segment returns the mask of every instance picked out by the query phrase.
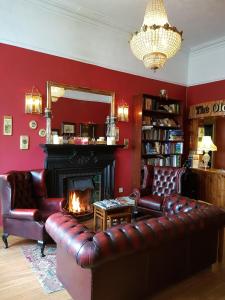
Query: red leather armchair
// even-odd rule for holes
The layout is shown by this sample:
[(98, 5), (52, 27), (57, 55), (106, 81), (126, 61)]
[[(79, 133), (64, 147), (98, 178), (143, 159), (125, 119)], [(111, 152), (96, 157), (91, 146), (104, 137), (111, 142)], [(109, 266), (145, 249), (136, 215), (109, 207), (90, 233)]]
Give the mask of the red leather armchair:
[(3, 227), (3, 233), (2, 238), (6, 248), (8, 248), (8, 243), (7, 239), (9, 235), (21, 236), (25, 238), (36, 240), (41, 244), (41, 255), (44, 256), (44, 247), (49, 237), (45, 229), (45, 222), (51, 214), (61, 211), (65, 203), (63, 198), (47, 198), (47, 192), (45, 182), (45, 170), (33, 170), (29, 171), (11, 171), (8, 173), (0, 176), (0, 185), (2, 209)]
[(144, 165), (144, 172), (143, 181), (142, 185), (140, 189), (134, 189), (134, 196), (136, 200), (136, 203), (138, 211), (146, 213), (150, 213), (154, 216), (161, 216), (161, 210), (163, 202), (165, 196), (173, 194), (181, 194), (181, 178), (185, 171), (185, 168), (173, 167), (162, 167), (158, 166)]

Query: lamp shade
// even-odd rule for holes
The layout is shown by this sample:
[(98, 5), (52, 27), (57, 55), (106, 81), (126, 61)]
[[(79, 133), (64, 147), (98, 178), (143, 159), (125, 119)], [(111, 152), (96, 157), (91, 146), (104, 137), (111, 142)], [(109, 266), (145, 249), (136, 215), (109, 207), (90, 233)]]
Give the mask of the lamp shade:
[(213, 142), (211, 138), (211, 136), (203, 136), (202, 138), (202, 142), (201, 142), (199, 147), (198, 150), (201, 151), (206, 151), (204, 152), (213, 151), (217, 151), (217, 147)]

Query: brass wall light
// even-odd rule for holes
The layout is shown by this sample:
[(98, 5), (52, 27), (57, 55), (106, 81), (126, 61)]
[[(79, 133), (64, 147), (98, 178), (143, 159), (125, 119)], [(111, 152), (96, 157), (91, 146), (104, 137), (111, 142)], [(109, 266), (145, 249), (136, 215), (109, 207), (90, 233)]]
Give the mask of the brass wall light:
[(26, 93), (25, 96), (25, 113), (30, 114), (41, 114), (42, 112), (42, 97), (40, 93), (37, 88), (33, 87), (31, 92)]
[(129, 120), (129, 108), (127, 104), (126, 103), (124, 104), (118, 105), (117, 114), (117, 120), (120, 121), (128, 122)]

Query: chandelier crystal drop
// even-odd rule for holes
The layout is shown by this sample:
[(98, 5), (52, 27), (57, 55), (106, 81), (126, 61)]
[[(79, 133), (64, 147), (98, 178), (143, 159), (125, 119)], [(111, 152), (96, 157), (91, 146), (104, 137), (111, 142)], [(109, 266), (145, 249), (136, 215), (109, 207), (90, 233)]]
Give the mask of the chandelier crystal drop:
[(174, 56), (181, 47), (182, 37), (182, 31), (180, 32), (174, 27), (169, 24), (163, 0), (150, 0), (147, 5), (142, 26), (140, 30), (132, 35), (130, 42), (130, 46), (133, 53), (138, 59), (143, 61), (146, 68), (151, 68), (149, 69), (156, 70), (162, 68), (165, 64), (168, 59)]

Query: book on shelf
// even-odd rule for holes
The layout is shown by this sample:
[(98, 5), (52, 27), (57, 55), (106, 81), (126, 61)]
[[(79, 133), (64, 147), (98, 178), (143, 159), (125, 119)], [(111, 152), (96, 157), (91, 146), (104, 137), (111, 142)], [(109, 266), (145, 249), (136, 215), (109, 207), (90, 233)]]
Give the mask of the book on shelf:
[(169, 140), (173, 141), (182, 140), (183, 140), (183, 131), (181, 129), (177, 129), (175, 130), (170, 130), (169, 133)]
[(183, 142), (179, 142), (174, 144), (175, 146), (175, 153), (178, 154), (183, 154)]
[(150, 98), (145, 98), (144, 104), (144, 108), (145, 110), (149, 110), (150, 111), (154, 109), (154, 99)]
[(152, 118), (149, 116), (143, 116), (142, 125), (151, 125), (152, 123)]
[(143, 162), (145, 164), (156, 166), (165, 166), (180, 167), (181, 165), (181, 156), (179, 155), (170, 155), (172, 156), (164, 157), (157, 157), (145, 159)]
[(158, 107), (157, 108), (158, 110), (170, 113), (179, 114), (180, 106), (180, 105), (176, 103), (177, 104), (164, 104), (158, 103)]
[(147, 127), (146, 125), (145, 130), (142, 130), (142, 139), (145, 140), (150, 140), (169, 141), (182, 141), (183, 139), (183, 131), (181, 130), (173, 130), (150, 127)]

